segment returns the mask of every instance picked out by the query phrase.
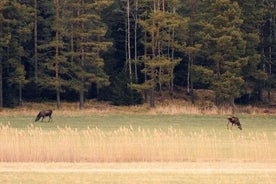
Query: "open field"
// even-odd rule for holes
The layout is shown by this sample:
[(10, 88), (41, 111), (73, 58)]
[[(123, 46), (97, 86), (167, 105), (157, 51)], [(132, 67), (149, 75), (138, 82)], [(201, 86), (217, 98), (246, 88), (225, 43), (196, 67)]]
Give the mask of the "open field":
[(143, 113), (97, 113), (86, 111), (82, 112), (78, 111), (54, 111), (53, 121), (48, 123), (46, 118), (44, 122), (34, 123), (37, 111), (30, 111), (29, 114), (25, 112), (2, 112), (0, 118), (0, 183), (61, 183), (112, 183), (207, 183), (276, 183), (276, 115), (254, 115), (244, 114), (238, 115), (243, 125), (243, 131), (238, 130), (235, 126), (231, 131), (226, 129), (226, 115), (203, 115)]
[(231, 130), (227, 130), (226, 125), (226, 116), (222, 115), (156, 115), (134, 114), (84, 115), (76, 113), (66, 114), (56, 112), (53, 118), (53, 122), (47, 122), (47, 118), (44, 122), (33, 123), (33, 116), (14, 115), (1, 116), (0, 121), (2, 124), (0, 127), (0, 161), (5, 162), (91, 162), (165, 162), (208, 161), (242, 161), (267, 162), (276, 161), (276, 137), (275, 116), (259, 116), (241, 115), (240, 119), (243, 125), (242, 132), (235, 127)]
[(235, 183), (244, 184), (248, 183), (253, 184), (265, 183), (269, 184), (275, 183), (276, 179), (276, 165), (273, 163), (236, 163), (218, 162), (214, 163), (206, 162), (196, 163), (198, 162), (178, 163), (174, 163), (168, 162), (170, 163), (0, 163), (0, 184), (11, 184), (15, 183), (28, 184), (33, 184), (37, 183), (44, 184), (49, 183), (53, 184), (66, 183), (74, 183), (86, 184), (90, 183), (97, 184), (111, 183), (120, 184), (139, 183), (148, 184), (173, 184), (177, 183), (198, 184), (198, 183), (205, 184), (237, 184)]

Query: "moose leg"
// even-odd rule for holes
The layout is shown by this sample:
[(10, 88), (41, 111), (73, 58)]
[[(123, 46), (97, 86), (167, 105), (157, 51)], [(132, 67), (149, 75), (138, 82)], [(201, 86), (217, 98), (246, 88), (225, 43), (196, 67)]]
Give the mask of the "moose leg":
[(49, 123), (51, 119), (52, 121), (51, 115), (49, 115), (49, 119), (48, 121)]
[(231, 123), (231, 129), (232, 131), (233, 123), (229, 121), (228, 121), (227, 125), (227, 129), (229, 129), (229, 123)]

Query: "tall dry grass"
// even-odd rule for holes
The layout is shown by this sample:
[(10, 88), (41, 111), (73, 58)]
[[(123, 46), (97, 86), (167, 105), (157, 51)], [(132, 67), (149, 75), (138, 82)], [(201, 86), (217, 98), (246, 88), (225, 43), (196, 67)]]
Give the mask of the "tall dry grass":
[(235, 111), (229, 106), (226, 105), (218, 107), (214, 103), (208, 102), (209, 101), (196, 104), (192, 104), (188, 102), (179, 100), (166, 100), (161, 102), (157, 102), (155, 108), (150, 108), (148, 104), (128, 106), (116, 106), (112, 105), (107, 102), (98, 102), (94, 100), (86, 102), (85, 109), (80, 110), (78, 103), (72, 103), (62, 102), (62, 109), (56, 109), (56, 105), (54, 102), (42, 103), (29, 103), (25, 102), (23, 106), (12, 109), (0, 109), (0, 115), (24, 115), (28, 116), (31, 115), (36, 116), (39, 111), (45, 109), (54, 109), (54, 114), (63, 115), (71, 115), (73, 111), (75, 115), (76, 114), (80, 115), (103, 114), (141, 114), (152, 114), (150, 115), (159, 114), (175, 115), (178, 114), (188, 114), (199, 115), (203, 114), (216, 115), (216, 114), (227, 115), (235, 113), (236, 114), (276, 114), (276, 109), (274, 108), (269, 109), (251, 106), (235, 106)]
[[(170, 128), (166, 130), (156, 129), (152, 130), (139, 128), (135, 129), (131, 127), (123, 127), (113, 131), (103, 131), (97, 128), (88, 128), (84, 130), (71, 129), (70, 127), (49, 131), (44, 130), (30, 126), (25, 130), (13, 128), (7, 125), (0, 125), (0, 161), (3, 162), (157, 162), (206, 161), (244, 161), (265, 162), (276, 161), (276, 132), (270, 137), (265, 133), (260, 133), (236, 134), (233, 132), (218, 132), (214, 130), (208, 132), (204, 131), (192, 132), (185, 133), (181, 130)], [(226, 133), (228, 135), (221, 135)]]

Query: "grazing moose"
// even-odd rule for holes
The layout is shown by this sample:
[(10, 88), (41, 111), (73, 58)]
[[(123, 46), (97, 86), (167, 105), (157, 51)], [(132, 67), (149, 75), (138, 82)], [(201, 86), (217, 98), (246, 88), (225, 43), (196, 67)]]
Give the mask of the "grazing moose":
[(43, 122), (44, 117), (48, 116), (49, 117), (49, 121), (48, 122), (52, 119), (51, 115), (52, 117), (52, 110), (50, 109), (48, 110), (44, 110), (39, 112), (35, 120), (35, 122), (39, 121), (40, 119), (41, 117)]
[(242, 127), (240, 122), (238, 118), (234, 116), (231, 116), (227, 118), (228, 120), (227, 127), (229, 130), (229, 123), (233, 124), (232, 125), (231, 128), (232, 130), (233, 125), (236, 125), (241, 131), (242, 129)]

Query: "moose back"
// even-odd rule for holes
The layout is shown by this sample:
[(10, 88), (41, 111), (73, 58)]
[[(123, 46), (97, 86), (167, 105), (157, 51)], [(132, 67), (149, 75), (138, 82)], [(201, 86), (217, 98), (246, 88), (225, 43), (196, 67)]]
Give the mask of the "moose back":
[(52, 118), (52, 112), (54, 112), (50, 109), (48, 110), (43, 110), (39, 112), (35, 120), (35, 122), (39, 121), (42, 117), (42, 121), (41, 119), (42, 122), (44, 118), (48, 116), (49, 118), (48, 123)]
[(234, 116), (231, 116), (227, 118), (228, 120), (227, 127), (229, 130), (229, 125), (231, 122), (231, 125), (232, 123), (231, 130), (234, 124), (235, 125), (241, 130), (242, 130), (242, 126), (238, 118)]

